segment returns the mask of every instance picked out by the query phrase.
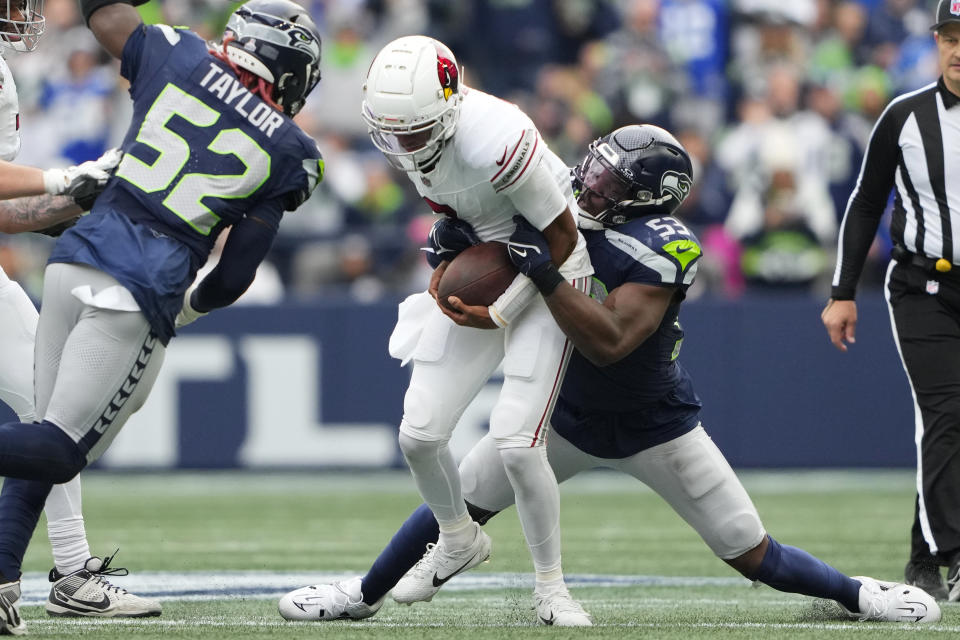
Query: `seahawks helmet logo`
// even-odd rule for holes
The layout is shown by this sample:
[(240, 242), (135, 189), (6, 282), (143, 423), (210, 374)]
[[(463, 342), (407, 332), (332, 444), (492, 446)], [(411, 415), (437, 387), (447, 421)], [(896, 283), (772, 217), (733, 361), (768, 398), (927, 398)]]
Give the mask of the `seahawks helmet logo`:
[(660, 188), (662, 197), (664, 193), (668, 193), (679, 202), (683, 202), (690, 192), (692, 183), (690, 176), (684, 173), (668, 170), (662, 175)]
[(313, 60), (318, 60), (320, 56), (319, 46), (314, 35), (304, 28), (297, 25), (289, 24), (287, 25), (281, 25), (281, 29), (287, 30), (287, 35), (289, 39), (289, 46), (306, 52)]

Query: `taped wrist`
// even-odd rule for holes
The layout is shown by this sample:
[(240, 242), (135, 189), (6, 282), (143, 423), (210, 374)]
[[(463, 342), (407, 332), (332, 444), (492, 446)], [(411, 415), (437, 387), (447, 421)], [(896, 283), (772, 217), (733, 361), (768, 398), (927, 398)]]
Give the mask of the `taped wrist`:
[(561, 283), (565, 282), (565, 278), (552, 263), (547, 263), (530, 275), (530, 278), (543, 296), (549, 296)]
[(504, 328), (517, 318), (526, 307), (537, 295), (537, 288), (530, 278), (519, 273), (512, 283), (488, 309), (492, 320), (500, 327)]

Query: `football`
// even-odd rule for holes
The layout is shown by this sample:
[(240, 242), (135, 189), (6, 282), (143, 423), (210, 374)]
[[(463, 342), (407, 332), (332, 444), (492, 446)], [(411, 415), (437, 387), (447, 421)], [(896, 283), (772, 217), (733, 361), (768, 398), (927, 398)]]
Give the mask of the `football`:
[(444, 305), (449, 296), (456, 296), (468, 305), (488, 306), (498, 298), (514, 279), (518, 271), (510, 261), (505, 242), (486, 242), (465, 249), (451, 262), (442, 276), (438, 286), (439, 299)]

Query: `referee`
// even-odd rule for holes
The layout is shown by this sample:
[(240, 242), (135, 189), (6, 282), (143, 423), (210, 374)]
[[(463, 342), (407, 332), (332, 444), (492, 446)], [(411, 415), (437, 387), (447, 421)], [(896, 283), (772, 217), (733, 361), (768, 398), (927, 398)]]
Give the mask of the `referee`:
[[(932, 29), (938, 52), (940, 77), (936, 83), (896, 98), (884, 111), (873, 130), (856, 188), (851, 196), (840, 231), (838, 257), (831, 298), (821, 316), (832, 343), (843, 352), (854, 341), (857, 316), (855, 288), (892, 189), (895, 197), (890, 232), (895, 245), (885, 284), (893, 331), (915, 403), (915, 441), (917, 445), (917, 494), (909, 560), (905, 570), (905, 582), (920, 587), (939, 600), (960, 601), (960, 371), (960, 0), (939, 0)], [(948, 566), (946, 586), (939, 566)]]

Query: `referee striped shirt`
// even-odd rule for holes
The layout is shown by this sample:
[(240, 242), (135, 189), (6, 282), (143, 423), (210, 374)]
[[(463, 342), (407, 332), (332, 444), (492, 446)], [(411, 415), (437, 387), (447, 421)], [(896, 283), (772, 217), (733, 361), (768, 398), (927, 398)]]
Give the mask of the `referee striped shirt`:
[(944, 258), (954, 264), (960, 264), (960, 98), (947, 89), (941, 76), (939, 81), (917, 91), (900, 96), (888, 105), (873, 129), (856, 186), (849, 200), (840, 231), (838, 256), (831, 297), (838, 300), (852, 299), (867, 255), (892, 190), (894, 194), (894, 205), (891, 222), (891, 239), (912, 253), (935, 259)]

